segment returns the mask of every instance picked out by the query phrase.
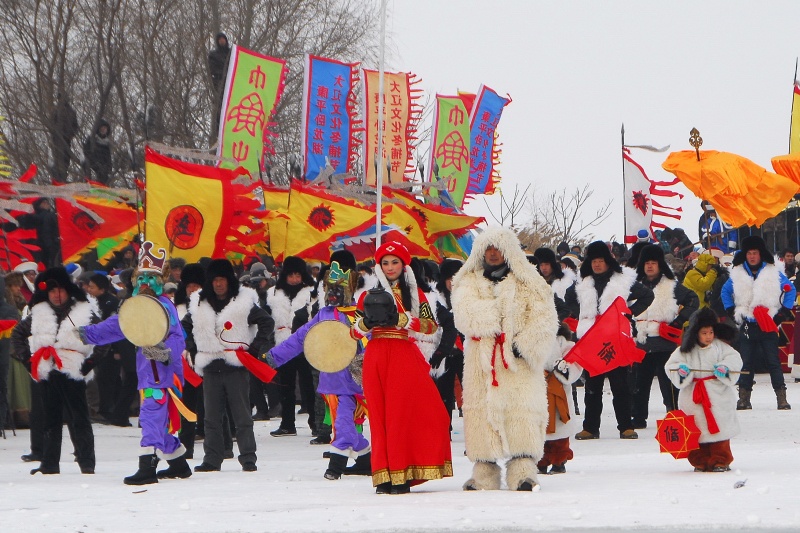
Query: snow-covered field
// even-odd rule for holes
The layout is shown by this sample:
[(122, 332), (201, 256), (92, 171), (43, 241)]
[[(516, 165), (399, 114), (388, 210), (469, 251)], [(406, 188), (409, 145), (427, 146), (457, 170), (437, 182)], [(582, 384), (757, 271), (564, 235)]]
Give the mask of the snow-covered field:
[[(70, 454), (72, 448), (65, 433), (60, 476), (28, 475), (33, 466), (18, 459), (28, 448), (28, 431), (22, 430), (0, 442), (0, 532), (142, 532), (159, 530), (172, 532), (273, 531), (502, 531), (609, 530), (768, 529), (786, 531), (800, 531), (800, 385), (788, 379), (788, 397), (795, 410), (778, 412), (767, 375), (759, 376), (753, 395), (753, 411), (739, 412), (743, 433), (732, 441), (733, 470), (726, 473), (694, 473), (687, 461), (660, 454), (654, 436), (655, 420), (663, 416), (657, 390), (653, 389), (649, 428), (641, 431), (639, 441), (620, 440), (614, 425), (610, 393), (606, 397), (600, 440), (573, 442), (575, 457), (564, 475), (540, 476), (541, 490), (533, 493), (499, 492), (462, 492), (461, 485), (470, 476), (471, 465), (465, 456), (461, 419), (456, 418), (453, 439), (454, 478), (422, 484), (409, 495), (375, 495), (368, 477), (345, 477), (336, 482), (322, 479), (327, 463), (321, 456), (326, 447), (308, 445), (310, 432), (298, 416), (298, 437), (273, 438), (268, 435), (280, 421), (256, 422), (259, 471), (244, 474), (236, 460), (225, 460), (221, 472), (197, 474), (186, 480), (168, 480), (142, 487), (124, 486), (121, 479), (137, 470), (138, 429), (95, 425), (97, 464), (95, 476), (81, 475)], [(203, 448), (199, 442), (193, 465), (200, 463)], [(747, 481), (742, 488), (733, 488), (737, 481)]]

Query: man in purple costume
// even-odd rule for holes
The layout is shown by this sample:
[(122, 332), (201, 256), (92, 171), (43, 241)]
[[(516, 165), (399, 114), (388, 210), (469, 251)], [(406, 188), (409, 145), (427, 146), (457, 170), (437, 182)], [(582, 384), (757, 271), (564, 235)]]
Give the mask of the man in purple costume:
[[(166, 260), (166, 251), (162, 248), (158, 250), (159, 257), (150, 253), (153, 245), (150, 241), (143, 243), (137, 271), (134, 276), (134, 295), (146, 295), (157, 298), (169, 315), (169, 328), (167, 336), (162, 342), (154, 346), (138, 347), (136, 365), (141, 400), (139, 423), (142, 430), (141, 448), (142, 453), (139, 457), (139, 470), (134, 474), (123, 479), (126, 485), (140, 485), (157, 483), (159, 478), (189, 478), (192, 472), (184, 456), (186, 449), (180, 442), (176, 431), (170, 434), (170, 402), (174, 402), (169, 390), (180, 395), (184, 381), (182, 354), (185, 348), (184, 335), (175, 306), (163, 293), (162, 269)], [(82, 340), (91, 344), (103, 345), (122, 340), (124, 336), (119, 325), (119, 315), (114, 315), (99, 324), (79, 328)], [(159, 457), (166, 459), (169, 465), (168, 469), (155, 473)]]
[[(338, 480), (343, 474), (362, 475), (371, 475), (369, 441), (356, 429), (355, 416), (358, 409), (364, 405), (361, 372), (363, 352), (359, 344), (358, 353), (349, 367), (334, 373), (320, 372), (317, 391), (324, 396), (331, 410), (333, 433), (328, 467), (324, 475), (327, 480)], [(324, 277), (325, 306), (308, 322), (282, 343), (265, 354), (266, 362), (275, 368), (302, 354), (306, 335), (313, 326), (325, 320), (336, 320), (350, 327), (354, 316), (353, 296), (358, 280), (357, 264), (352, 254), (346, 251), (338, 251), (331, 256), (331, 266)], [(354, 466), (346, 469), (349, 456), (356, 459)]]

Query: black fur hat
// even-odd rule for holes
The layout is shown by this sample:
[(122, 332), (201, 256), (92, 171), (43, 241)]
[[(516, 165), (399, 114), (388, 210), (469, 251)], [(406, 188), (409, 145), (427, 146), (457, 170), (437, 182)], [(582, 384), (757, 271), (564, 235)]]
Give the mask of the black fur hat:
[(761, 257), (761, 261), (771, 264), (774, 264), (774, 259), (772, 253), (767, 249), (765, 241), (760, 237), (756, 235), (752, 235), (742, 239), (740, 248), (734, 257), (732, 264), (734, 267), (745, 263), (746, 259), (746, 252), (750, 250), (758, 250)]
[(439, 268), (439, 280), (437, 283), (437, 289), (442, 293), (446, 292), (446, 281), (453, 278), (463, 266), (463, 262), (457, 259), (448, 258), (442, 261)]
[(729, 344), (733, 343), (736, 338), (738, 332), (737, 328), (732, 325), (726, 323), (720, 322), (716, 313), (711, 309), (706, 307), (698, 310), (690, 317), (688, 325), (683, 335), (680, 348), (683, 353), (689, 353), (697, 344), (697, 338), (699, 330), (704, 327), (713, 327), (714, 331), (715, 337)]
[(617, 261), (612, 255), (606, 243), (602, 241), (594, 241), (587, 246), (585, 252), (585, 257), (581, 265), (580, 272), (580, 277), (587, 277), (593, 274), (591, 263), (593, 259), (604, 259), (612, 272), (622, 273), (622, 268)]
[(284, 259), (276, 286), (279, 288), (284, 288), (287, 284), (287, 277), (291, 274), (297, 273), (301, 274), (302, 280), (302, 285), (308, 287), (313, 287), (315, 283), (309, 272), (305, 261), (301, 258), (294, 256), (289, 256)]
[(206, 278), (204, 268), (198, 263), (192, 263), (184, 266), (181, 272), (180, 282), (185, 286), (190, 283), (194, 283), (203, 286)]
[(646, 276), (644, 270), (644, 263), (650, 261), (658, 261), (660, 273), (664, 276), (670, 279), (675, 279), (674, 274), (666, 261), (664, 252), (660, 245), (654, 244), (646, 244), (640, 251), (636, 268), (638, 280), (644, 279)]
[(554, 278), (559, 279), (563, 277), (563, 271), (560, 263), (557, 259), (555, 252), (548, 248), (542, 247), (535, 250), (533, 254), (537, 261), (538, 266), (544, 263), (550, 264), (552, 269)]
[(207, 299), (209, 294), (214, 294), (213, 285), (213, 280), (218, 277), (225, 277), (228, 281), (228, 296), (232, 298), (238, 295), (240, 284), (238, 279), (235, 274), (232, 263), (226, 259), (214, 259), (210, 261), (206, 270), (206, 277), (202, 292), (200, 296), (200, 300)]
[(74, 283), (64, 267), (52, 267), (37, 275), (34, 284), (35, 291), (29, 303), (30, 307), (42, 302), (48, 301), (48, 293), (51, 289), (59, 287), (65, 289), (69, 296), (79, 301), (87, 301), (87, 295)]
[(650, 244), (647, 242), (637, 242), (632, 245), (629, 251), (629, 256), (625, 265), (636, 270), (639, 263), (639, 257), (641, 252), (644, 247)]

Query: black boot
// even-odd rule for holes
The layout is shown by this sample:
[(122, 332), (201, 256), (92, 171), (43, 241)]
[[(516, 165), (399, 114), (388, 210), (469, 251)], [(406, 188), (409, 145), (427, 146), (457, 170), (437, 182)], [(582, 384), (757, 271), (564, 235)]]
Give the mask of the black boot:
[(156, 468), (158, 461), (158, 457), (154, 454), (139, 455), (139, 468), (137, 472), (131, 476), (125, 477), (123, 482), (127, 485), (141, 485), (157, 483), (158, 479), (156, 472)]
[(324, 476), (327, 480), (338, 480), (342, 475), (346, 467), (348, 460), (347, 456), (332, 453), (329, 460), (329, 464)]
[(178, 478), (183, 479), (190, 477), (192, 475), (192, 471), (186, 460), (185, 454), (177, 458), (168, 460), (167, 459), (168, 468), (157, 472), (158, 479), (174, 479)]
[(367, 453), (358, 457), (352, 467), (347, 467), (344, 471), (344, 475), (358, 475), (367, 476), (372, 475), (371, 464), (371, 453)]

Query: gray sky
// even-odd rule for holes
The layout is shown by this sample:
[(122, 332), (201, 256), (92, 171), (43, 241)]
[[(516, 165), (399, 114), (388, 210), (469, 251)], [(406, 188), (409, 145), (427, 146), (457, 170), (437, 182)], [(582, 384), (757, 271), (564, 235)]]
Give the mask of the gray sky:
[[(394, 45), (386, 69), (411, 71), (421, 77), (425, 94), (477, 91), (481, 82), (514, 100), (506, 109), (498, 129), (503, 147), (501, 171), (504, 193), (513, 193), (514, 185), (531, 182), (540, 194), (590, 183), (595, 192), (593, 208), (612, 199), (612, 216), (593, 233), (599, 238), (621, 240), (623, 233), (620, 127), (624, 121), (627, 144), (671, 145), (671, 151), (689, 149), (689, 129), (697, 126), (704, 140), (702, 148), (737, 153), (772, 171), (770, 158), (787, 153), (795, 60), (800, 51), (800, 1), (563, 1), (541, 2), (530, 0), (390, 0), (387, 27)], [(635, 151), (633, 155), (653, 180), (672, 179), (660, 166), (667, 155)], [(679, 224), (694, 240), (700, 201), (681, 186), (687, 196), (683, 201), (684, 217)], [(468, 213), (490, 216), (480, 196), (465, 208)], [(486, 197), (497, 214), (499, 199)]]

